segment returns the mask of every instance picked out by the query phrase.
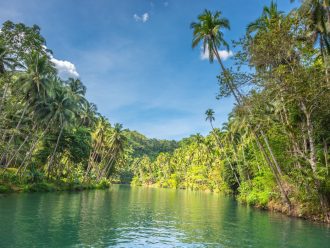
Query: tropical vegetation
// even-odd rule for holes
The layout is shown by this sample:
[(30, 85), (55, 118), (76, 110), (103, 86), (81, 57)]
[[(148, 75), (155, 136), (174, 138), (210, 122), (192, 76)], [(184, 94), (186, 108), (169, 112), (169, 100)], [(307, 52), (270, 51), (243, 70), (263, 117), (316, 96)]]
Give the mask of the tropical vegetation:
[(80, 79), (76, 78), (61, 79), (53, 61), (52, 51), (46, 47), (46, 42), (40, 33), (40, 28), (36, 25), (29, 27), (21, 23), (16, 24), (10, 21), (3, 23), (0, 34), (0, 126), (1, 130), (0, 145), (0, 191), (28, 191), (90, 188), (109, 186), (109, 177), (119, 168), (128, 161), (132, 153), (138, 154), (144, 152), (152, 157), (158, 150), (169, 152), (177, 143), (173, 141), (150, 140), (138, 133), (123, 129), (121, 124), (111, 125), (107, 118), (98, 113), (96, 105), (88, 101), (85, 96), (86, 88)]
[(165, 140), (149, 139), (137, 132), (124, 129), (121, 124), (112, 124), (98, 112), (95, 104), (89, 102), (85, 96), (86, 88), (79, 78), (60, 79), (52, 60), (52, 51), (48, 49), (38, 26), (30, 27), (8, 21), (3, 24), (0, 34), (0, 127), (2, 132), (0, 139), (0, 191), (21, 190), (26, 191), (107, 187), (110, 181), (164, 187), (221, 192), (234, 195), (240, 202), (264, 208), (274, 209), (288, 214), (330, 222), (330, 107), (330, 80), (329, 75), (330, 59), (330, 2), (326, 0), (304, 0), (299, 7), (288, 13), (281, 12), (274, 1), (264, 8), (259, 18), (247, 25), (245, 36), (231, 43), (234, 54), (230, 68), (226, 66), (218, 49), (230, 50), (225, 34), (230, 28), (230, 22), (219, 12), (206, 10), (190, 25), (193, 33), (192, 48), (201, 46), (212, 64), (215, 60), (219, 65), (219, 75), (215, 75), (219, 85), (218, 99), (231, 97), (236, 101), (226, 123), (219, 127), (215, 126), (215, 111), (209, 108), (205, 113), (205, 121), (209, 122), (211, 130), (207, 136), (196, 134), (177, 142)]
[(224, 31), (230, 28), (229, 20), (223, 17), (220, 11), (212, 12), (206, 9), (191, 26), (193, 33), (192, 47), (198, 47), (201, 43), (203, 50), (208, 52), (211, 64), (216, 59), (221, 69), (217, 77), (219, 85), (218, 99), (231, 96), (236, 102), (227, 122), (220, 128), (214, 128), (215, 114), (211, 108), (206, 111), (206, 119), (211, 125), (211, 132), (205, 138), (198, 134), (182, 140), (172, 155), (161, 153), (154, 162), (144, 158), (136, 168), (134, 184), (156, 184), (162, 187), (198, 189), (231, 193), (241, 202), (265, 208), (273, 209), (293, 215), (307, 217), (330, 222), (330, 172), (329, 168), (330, 122), (329, 46), (330, 32), (330, 14), (329, 1), (317, 0), (304, 0), (300, 7), (286, 14), (278, 10), (275, 1), (264, 8), (259, 18), (248, 25), (246, 29), (246, 35), (232, 44), (235, 54), (231, 67), (226, 68), (218, 50), (230, 48), (225, 39)]

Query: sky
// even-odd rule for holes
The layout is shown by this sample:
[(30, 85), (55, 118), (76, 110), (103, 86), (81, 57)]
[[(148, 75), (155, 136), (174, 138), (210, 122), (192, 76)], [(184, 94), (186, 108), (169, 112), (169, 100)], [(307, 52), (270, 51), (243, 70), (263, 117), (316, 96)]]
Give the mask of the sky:
[[(107, 117), (111, 123), (122, 123), (125, 128), (138, 131), (151, 138), (170, 139), (178, 140), (196, 133), (207, 134), (210, 130), (210, 125), (205, 120), (205, 109), (212, 108), (215, 112), (215, 126), (220, 127), (226, 121), (234, 103), (232, 98), (216, 100), (216, 96), (219, 89), (216, 77), (219, 73), (219, 67), (216, 63), (210, 64), (199, 46), (193, 50), (191, 46), (192, 34), (190, 25), (204, 9), (221, 10), (223, 16), (229, 19), (232, 30), (223, 32), (228, 43), (243, 36), (247, 25), (260, 15), (264, 5), (269, 5), (271, 0), (105, 0), (0, 0), (0, 21), (22, 22), (29, 26), (35, 24), (41, 27), (41, 33), (46, 39), (48, 48), (53, 51), (53, 60), (62, 78), (73, 77), (80, 78), (87, 87), (87, 99), (98, 105), (98, 112)], [(295, 6), (288, 0), (277, 0), (279, 10), (288, 11)], [(231, 66), (231, 58), (235, 50), (226, 51), (220, 48), (225, 65)]]

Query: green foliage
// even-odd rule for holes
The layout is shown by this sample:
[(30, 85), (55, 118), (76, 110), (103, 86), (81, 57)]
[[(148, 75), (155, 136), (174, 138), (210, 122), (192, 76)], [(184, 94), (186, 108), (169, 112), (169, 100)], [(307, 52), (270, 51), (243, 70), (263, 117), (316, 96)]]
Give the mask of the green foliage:
[[(61, 79), (51, 59), (51, 52), (46, 46), (46, 40), (42, 37), (38, 26), (29, 27), (21, 23), (17, 24), (8, 21), (3, 24), (0, 34), (0, 128), (2, 132), (2, 138), (0, 142), (0, 169), (4, 171), (1, 176), (3, 181), (11, 187), (16, 187), (18, 191), (52, 191), (57, 187), (77, 190), (97, 184), (114, 173), (118, 167), (125, 163), (127, 156), (127, 139), (121, 124), (115, 124), (113, 128), (109, 121), (98, 113), (95, 104), (89, 103), (85, 97), (86, 88), (80, 79), (71, 78)], [(103, 182), (102, 187), (107, 186)]]
[(131, 147), (133, 151), (132, 155), (134, 158), (141, 157), (145, 155), (149, 157), (151, 160), (155, 160), (159, 153), (163, 152), (164, 153), (172, 153), (178, 146), (177, 142), (173, 140), (170, 141), (168, 140), (149, 139), (136, 131), (132, 131), (126, 130), (125, 134), (128, 139), (129, 146)]
[(242, 202), (253, 205), (264, 207), (266, 207), (272, 197), (273, 197), (277, 194), (273, 193), (276, 192), (275, 189), (276, 186), (273, 177), (270, 173), (264, 173), (253, 178), (253, 180), (249, 181), (242, 182), (240, 187), (239, 190), (239, 194), (238, 199)]

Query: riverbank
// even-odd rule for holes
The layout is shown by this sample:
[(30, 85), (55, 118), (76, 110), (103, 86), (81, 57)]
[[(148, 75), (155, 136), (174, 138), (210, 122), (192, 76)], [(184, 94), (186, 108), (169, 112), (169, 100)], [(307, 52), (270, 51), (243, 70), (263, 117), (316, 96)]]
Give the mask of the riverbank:
[[(72, 191), (90, 190), (93, 189), (104, 189), (109, 188), (112, 183), (117, 184), (121, 182), (117, 181), (112, 181), (104, 179), (99, 182), (93, 181), (85, 182), (81, 179), (70, 180), (66, 179), (58, 179), (60, 180), (50, 179), (46, 180), (46, 178), (36, 174), (27, 173), (27, 174), (21, 177), (17, 175), (17, 170), (13, 168), (10, 168), (0, 176), (0, 193), (40, 192)], [(292, 199), (292, 204), (291, 209), (280, 200), (282, 199), (271, 192), (269, 194), (273, 196), (262, 202), (260, 201), (251, 201), (241, 195), (237, 194), (235, 195), (229, 192), (228, 189), (224, 190), (217, 188), (211, 189), (204, 187), (192, 187), (174, 184), (172, 185), (156, 183), (137, 183), (134, 179), (131, 185), (152, 188), (168, 188), (198, 191), (217, 193), (222, 193), (235, 196), (236, 200), (242, 204), (254, 207), (254, 208), (281, 213), (291, 217), (300, 218), (316, 222), (330, 223), (329, 219), (324, 212), (322, 212), (320, 207), (314, 203), (307, 203), (309, 202), (302, 203)]]
[[(302, 203), (292, 199), (291, 204), (291, 209), (289, 209), (287, 205), (281, 201), (281, 197), (275, 197), (268, 199), (270, 200), (261, 204), (257, 203), (253, 204), (245, 199), (241, 197), (237, 194), (235, 195), (226, 191), (222, 191), (219, 189), (212, 190), (207, 188), (208, 189), (197, 189), (186, 187), (164, 187), (158, 183), (146, 183), (144, 184), (135, 184), (133, 185), (138, 186), (152, 188), (168, 188), (188, 190), (195, 191), (200, 191), (214, 193), (216, 194), (221, 193), (234, 196), (235, 198), (240, 204), (253, 207), (257, 209), (275, 212), (283, 214), (290, 217), (303, 219), (314, 222), (325, 223), (330, 224), (330, 219), (326, 215), (321, 209), (320, 206), (310, 203), (306, 202)], [(330, 209), (327, 214), (330, 215)]]
[(47, 179), (42, 176), (37, 174), (27, 173), (22, 176), (17, 176), (17, 170), (13, 168), (9, 168), (4, 172), (0, 170), (0, 193), (10, 193), (33, 192), (45, 192), (68, 191), (77, 191), (95, 189), (105, 189), (110, 187), (110, 181), (104, 179), (99, 182), (93, 181), (85, 182), (81, 179), (72, 180), (66, 179)]

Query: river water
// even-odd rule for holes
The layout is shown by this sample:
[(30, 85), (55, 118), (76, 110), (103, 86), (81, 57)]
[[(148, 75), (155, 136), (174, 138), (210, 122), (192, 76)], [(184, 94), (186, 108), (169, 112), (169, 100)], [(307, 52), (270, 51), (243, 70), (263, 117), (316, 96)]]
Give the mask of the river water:
[(240, 205), (231, 198), (216, 194), (183, 190), (159, 189), (116, 185), (108, 190), (101, 190), (77, 192), (14, 194), (0, 196), (0, 247), (138, 247), (305, 247), (330, 247), (330, 228), (325, 225), (313, 223), (299, 219), (287, 217), (281, 214), (258, 210)]

